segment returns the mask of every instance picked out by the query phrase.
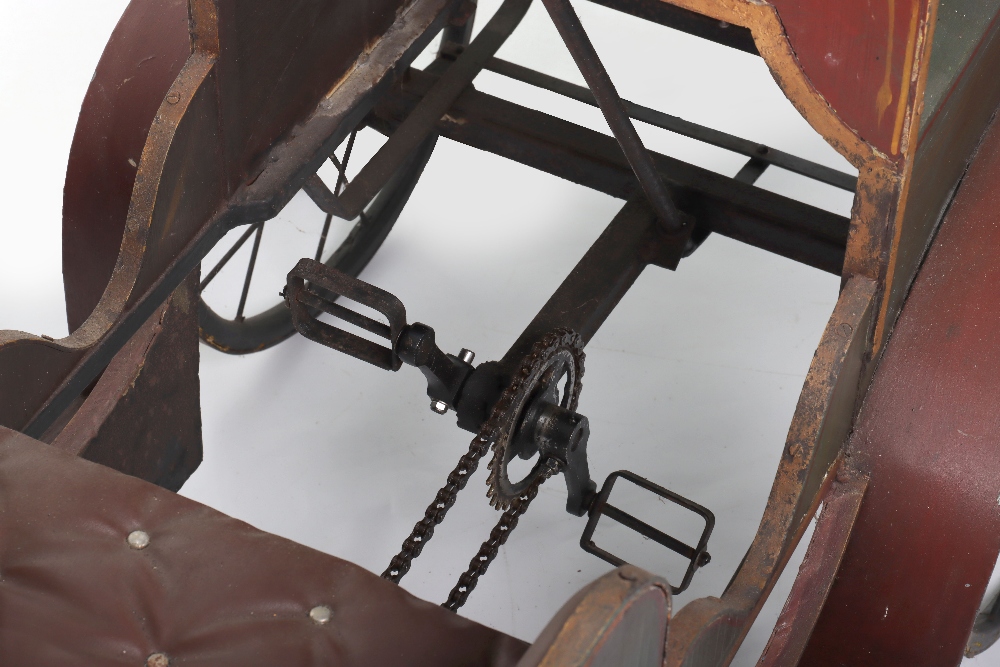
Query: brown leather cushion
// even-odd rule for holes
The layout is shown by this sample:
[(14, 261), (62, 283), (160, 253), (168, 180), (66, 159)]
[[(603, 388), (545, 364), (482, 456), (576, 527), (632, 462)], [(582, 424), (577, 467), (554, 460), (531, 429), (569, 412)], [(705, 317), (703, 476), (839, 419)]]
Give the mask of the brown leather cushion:
[[(513, 666), (528, 645), (419, 599), (358, 566), (261, 531), (200, 504), (143, 481), (75, 457), (0, 426), (0, 664), (37, 667), (75, 665), (144, 665), (151, 654), (166, 653), (172, 666), (324, 665), (381, 667), (431, 665), (436, 667)], [(127, 536), (137, 529), (149, 534), (150, 544), (140, 551), (129, 546)], [(310, 609), (322, 605), (333, 611), (329, 623), (319, 624), (310, 619)]]

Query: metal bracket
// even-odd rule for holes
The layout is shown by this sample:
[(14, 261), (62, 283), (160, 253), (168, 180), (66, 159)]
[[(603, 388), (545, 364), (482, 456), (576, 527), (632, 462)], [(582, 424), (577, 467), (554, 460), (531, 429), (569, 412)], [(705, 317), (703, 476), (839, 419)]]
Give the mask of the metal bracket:
[[(712, 558), (706, 549), (715, 521), (714, 514), (706, 508), (628, 471), (618, 471), (610, 474), (590, 507), (589, 520), (581, 538), (580, 545), (586, 551), (618, 567), (629, 564), (626, 561), (597, 546), (593, 540), (593, 535), (602, 516), (606, 516), (688, 559), (689, 564), (680, 586), (671, 586), (673, 595), (680, 593), (688, 588), (697, 569), (708, 564)], [(701, 516), (705, 521), (705, 527), (696, 547), (688, 546), (607, 502), (616, 481), (621, 477), (658, 496), (681, 506)]]

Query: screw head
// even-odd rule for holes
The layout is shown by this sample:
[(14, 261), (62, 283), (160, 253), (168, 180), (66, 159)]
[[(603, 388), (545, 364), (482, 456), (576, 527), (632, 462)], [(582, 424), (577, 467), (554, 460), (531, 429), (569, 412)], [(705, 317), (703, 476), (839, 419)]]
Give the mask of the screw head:
[(150, 543), (150, 538), (149, 534), (141, 530), (137, 530), (130, 533), (127, 538), (127, 542), (130, 547), (137, 550), (145, 549)]
[(458, 355), (461, 360), (466, 363), (471, 365), (475, 357), (475, 353), (473, 351), (463, 348)]
[(169, 659), (167, 655), (162, 653), (153, 653), (146, 659), (146, 667), (169, 667)]
[(332, 617), (332, 611), (328, 606), (320, 605), (312, 608), (309, 612), (310, 619), (318, 625), (323, 625), (329, 622)]
[(434, 412), (438, 414), (444, 414), (448, 412), (448, 408), (447, 404), (442, 401), (432, 401), (430, 405), (430, 409)]

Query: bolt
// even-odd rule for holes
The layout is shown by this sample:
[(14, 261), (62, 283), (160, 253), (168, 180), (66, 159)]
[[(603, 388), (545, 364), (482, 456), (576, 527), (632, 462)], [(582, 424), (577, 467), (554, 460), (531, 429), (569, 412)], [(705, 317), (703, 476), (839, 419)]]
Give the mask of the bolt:
[(138, 550), (146, 549), (150, 542), (150, 535), (144, 531), (137, 530), (130, 533), (127, 538), (127, 542), (131, 548)]
[(170, 93), (166, 98), (167, 103), (172, 105), (176, 104), (180, 101), (180, 97), (178, 93)]
[(323, 625), (329, 622), (332, 616), (332, 612), (330, 608), (326, 606), (321, 605), (313, 608), (309, 611), (309, 615), (312, 621), (319, 625)]
[(446, 403), (442, 401), (432, 401), (430, 405), (430, 409), (434, 412), (438, 414), (444, 414), (448, 412), (448, 407)]
[(701, 552), (697, 558), (697, 567), (703, 567), (711, 562), (711, 555), (707, 552)]
[(460, 360), (466, 363), (471, 365), (475, 357), (475, 353), (473, 351), (463, 348), (458, 355)]

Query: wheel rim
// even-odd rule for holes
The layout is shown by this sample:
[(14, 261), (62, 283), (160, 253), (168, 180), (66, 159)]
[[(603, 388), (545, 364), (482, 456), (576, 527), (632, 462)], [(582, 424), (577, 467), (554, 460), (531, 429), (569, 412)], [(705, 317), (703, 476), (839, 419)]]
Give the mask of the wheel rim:
[[(203, 341), (221, 351), (233, 354), (245, 354), (267, 349), (290, 337), (294, 332), (291, 316), (285, 305), (276, 296), (275, 305), (249, 317), (243, 315), (264, 227), (268, 221), (252, 224), (218, 264), (206, 274), (199, 289), (203, 291), (238, 250), (247, 243), (253, 242), (237, 316), (231, 320), (219, 314), (199, 295), (199, 332)], [(412, 192), (436, 144), (436, 134), (425, 140), (404, 163), (366, 209), (344, 240), (323, 262), (353, 276), (358, 276), (372, 258), (390, 232)], [(324, 250), (324, 237), (332, 219), (328, 216), (320, 236), (320, 252)], [(344, 182), (344, 170), (340, 169), (341, 174), (336, 187), (338, 193)], [(347, 166), (350, 153), (346, 151), (343, 168)]]

